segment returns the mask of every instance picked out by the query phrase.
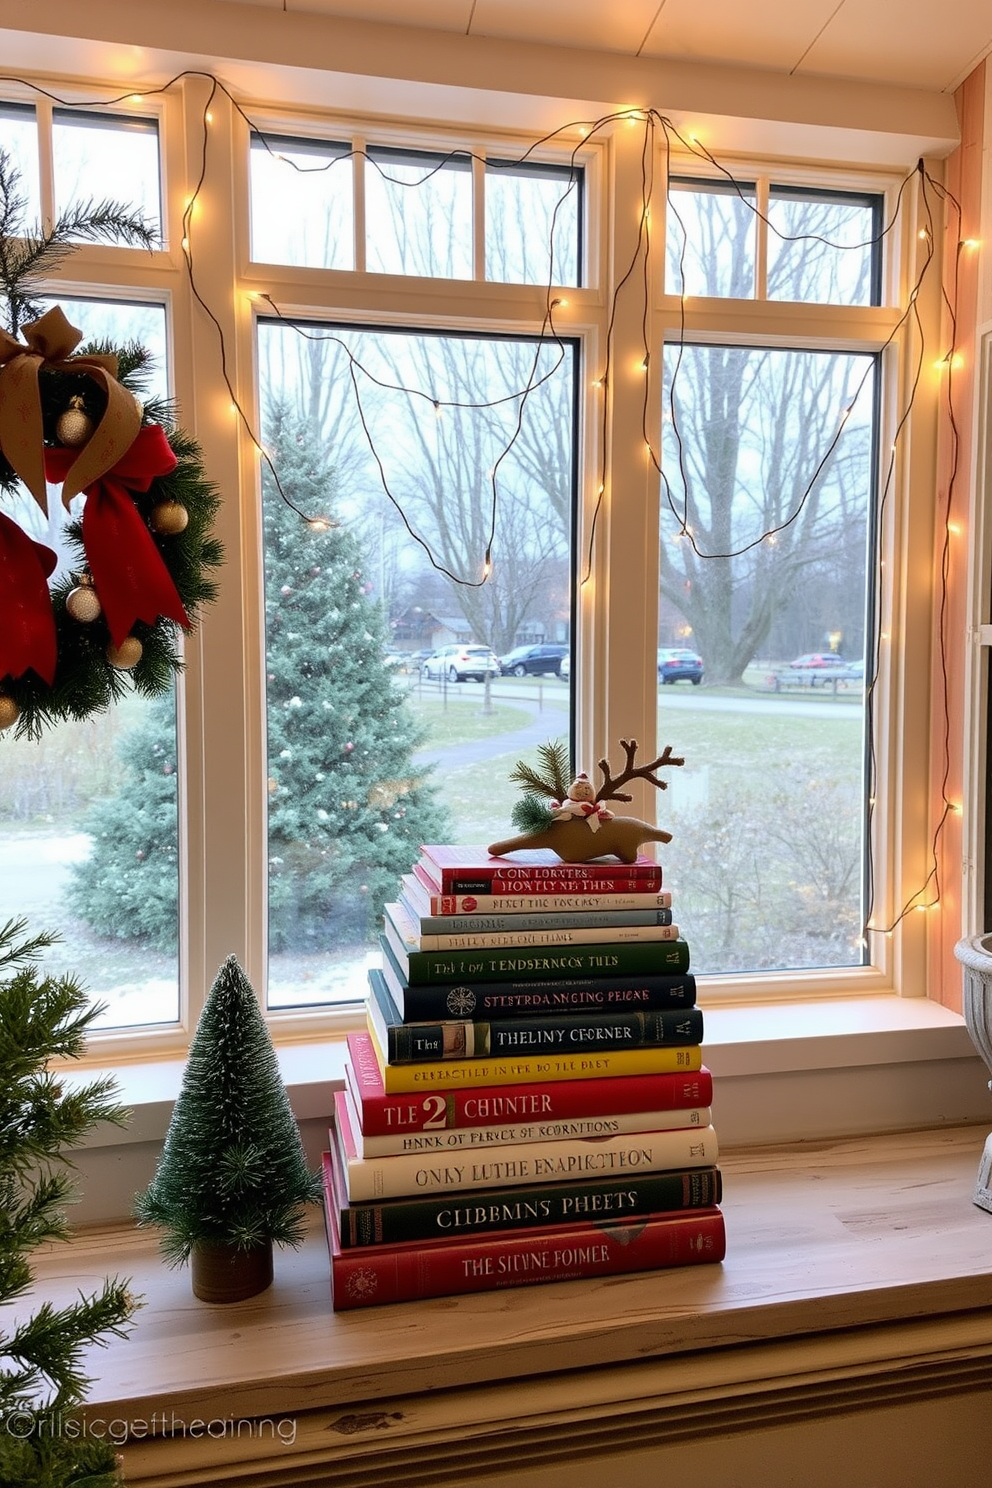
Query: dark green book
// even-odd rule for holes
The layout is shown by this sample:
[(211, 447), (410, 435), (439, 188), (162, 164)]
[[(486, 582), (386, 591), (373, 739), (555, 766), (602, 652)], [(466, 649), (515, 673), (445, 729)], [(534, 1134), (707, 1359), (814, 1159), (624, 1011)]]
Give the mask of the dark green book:
[(490, 1021), (454, 1018), (431, 1022), (405, 1022), (391, 996), (386, 980), (380, 970), (370, 969), (368, 977), (371, 994), (368, 1012), (379, 1044), (389, 1064), (412, 1063), (488, 1056), (646, 1047), (699, 1045), (703, 1036), (703, 1016), (700, 1009), (599, 1012), (566, 1011), (555, 1016), (531, 1016)]
[(449, 1192), (427, 1197), (347, 1204), (338, 1150), (324, 1155), (325, 1195), (329, 1204), (333, 1203), (342, 1247), (348, 1248), (445, 1238), (500, 1231), (557, 1227), (578, 1221), (621, 1221), (714, 1206), (722, 1199), (721, 1171), (715, 1166), (623, 1177), (623, 1181), (598, 1180), (527, 1187)]
[(687, 972), (689, 965), (689, 949), (686, 941), (603, 943), (557, 947), (447, 953), (426, 951), (402, 954), (386, 942), (384, 935), (380, 940), (384, 955), (389, 955), (396, 964), (403, 981), (413, 986), (437, 983), (492, 981), (515, 981), (531, 979), (603, 977), (633, 974), (675, 974)]

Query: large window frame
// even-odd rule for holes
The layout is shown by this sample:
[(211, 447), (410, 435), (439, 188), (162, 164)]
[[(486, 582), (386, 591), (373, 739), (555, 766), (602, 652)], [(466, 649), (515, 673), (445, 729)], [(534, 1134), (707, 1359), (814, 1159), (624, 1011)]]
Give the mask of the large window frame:
[[(258, 451), (232, 400), (232, 391), (257, 431), (256, 319), (269, 312), (268, 295), (291, 317), (532, 335), (539, 331), (548, 305), (543, 288), (486, 281), (477, 264), (475, 280), (433, 280), (352, 270), (317, 270), (251, 262), (249, 243), (249, 126), (224, 95), (210, 100), (208, 168), (187, 229), (199, 295), (210, 307), (224, 335), (229, 385), (221, 369), (217, 328), (191, 293), (182, 247), (184, 214), (198, 179), (207, 81), (191, 76), (161, 97), (116, 105), (160, 120), (164, 246), (154, 253), (86, 246), (75, 255), (53, 293), (151, 297), (167, 305), (175, 394), (224, 498), (218, 528), (227, 552), (218, 599), (188, 643), (179, 711), (181, 750), (181, 1023), (96, 1036), (93, 1054), (108, 1058), (167, 1056), (183, 1050), (219, 964), (234, 951), (259, 989), (265, 979), (265, 737)], [(583, 286), (556, 292), (558, 328), (581, 343), (579, 568), (595, 521), (592, 578), (577, 589), (576, 753), (585, 761), (608, 755), (620, 737), (636, 737), (646, 757), (656, 741), (657, 548), (658, 480), (644, 456), (641, 417), (643, 309), (631, 296), (612, 297), (636, 244), (642, 181), (641, 133), (619, 121), (609, 135), (585, 145), (579, 132), (545, 155), (560, 162), (576, 147), (585, 175)], [(875, 694), (877, 777), (883, 786), (873, 814), (876, 920), (888, 925), (926, 876), (926, 746), (929, 697), (918, 658), (930, 652), (933, 496), (927, 463), (936, 428), (936, 383), (924, 377), (912, 408), (913, 463), (900, 445), (878, 553), (885, 567), (883, 642)], [(664, 232), (654, 219), (647, 279), (650, 289), (647, 323), (653, 352), (678, 337), (882, 352), (882, 451), (891, 448), (916, 365), (911, 336), (893, 332), (922, 260), (914, 204), (907, 197), (883, 278), (882, 305), (849, 309), (768, 301), (687, 301), (664, 293)], [(789, 973), (762, 977), (762, 1000), (924, 993), (925, 916), (909, 915), (889, 934), (872, 937), (872, 965), (838, 972)], [(532, 142), (509, 133), (249, 108), (253, 125), (277, 133), (436, 151), (467, 148), (506, 161)], [(742, 160), (725, 163), (744, 181), (762, 180), (884, 194), (888, 222), (900, 181), (892, 174)], [(357, 1023), (357, 1008), (269, 1014), (278, 1039), (333, 1035)], [(710, 1004), (754, 995), (730, 978), (707, 978), (703, 999)], [(611, 325), (615, 392), (604, 420), (595, 383), (606, 358)], [(935, 264), (918, 306), (936, 345), (939, 296)], [(37, 102), (40, 122), (52, 105), (27, 90), (4, 89), (11, 101)], [(629, 809), (647, 816), (655, 806), (645, 785)], [(46, 189), (45, 132), (41, 130), (43, 208), (50, 212), (50, 170)], [(60, 98), (93, 99), (96, 89), (59, 85)], [(672, 173), (701, 176), (699, 162), (672, 159)], [(660, 396), (650, 436), (660, 449)], [(658, 145), (655, 180), (663, 182), (665, 159)]]

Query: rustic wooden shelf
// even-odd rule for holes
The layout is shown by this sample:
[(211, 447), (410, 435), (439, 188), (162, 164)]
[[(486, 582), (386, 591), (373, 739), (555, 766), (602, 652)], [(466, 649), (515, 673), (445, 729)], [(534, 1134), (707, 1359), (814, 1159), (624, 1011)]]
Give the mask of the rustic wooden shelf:
[[(654, 1446), (673, 1441), (672, 1401), (685, 1420), (684, 1390), (704, 1391), (708, 1420), (734, 1420), (742, 1397), (760, 1391), (769, 1420), (788, 1420), (790, 1392), (806, 1389), (806, 1407), (826, 1414), (850, 1404), (851, 1382), (875, 1377), (879, 1400), (895, 1403), (923, 1390), (951, 1395), (992, 1379), (992, 1217), (971, 1205), (971, 1192), (986, 1130), (969, 1127), (741, 1152), (724, 1161), (729, 1256), (723, 1265), (525, 1288), (333, 1314), (324, 1234), (316, 1224), (301, 1251), (276, 1254), (276, 1283), (262, 1296), (234, 1306), (204, 1306), (191, 1296), (188, 1274), (163, 1268), (153, 1236), (122, 1228), (93, 1229), (46, 1254), (38, 1268), (38, 1290), (56, 1302), (99, 1285), (105, 1274), (129, 1275), (146, 1301), (129, 1340), (92, 1353), (89, 1416), (147, 1421), (156, 1414), (177, 1421), (294, 1417), (295, 1444), (236, 1441), (132, 1441), (123, 1451), (130, 1481), (165, 1485), (228, 1480), (259, 1483), (360, 1483), (375, 1459), (382, 1483), (418, 1483), (425, 1451), (445, 1482), (478, 1481), (481, 1470), (470, 1451), (523, 1422), (532, 1441), (540, 1419), (550, 1453), (581, 1440), (585, 1456), (616, 1448), (616, 1416), (637, 1417)], [(486, 1480), (498, 1483), (498, 1459), (487, 1458)]]

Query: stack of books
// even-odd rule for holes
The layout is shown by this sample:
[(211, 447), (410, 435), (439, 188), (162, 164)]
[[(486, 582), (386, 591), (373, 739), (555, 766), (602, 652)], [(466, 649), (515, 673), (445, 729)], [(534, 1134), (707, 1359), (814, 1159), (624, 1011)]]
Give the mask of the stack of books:
[(369, 972), (368, 1033), (350, 1035), (346, 1090), (337, 1095), (331, 1147), (323, 1162), (335, 1309), (541, 1282), (722, 1260), (725, 1247), (716, 1138), (711, 1119), (712, 1076), (702, 1064), (702, 1022), (686, 943), (675, 924), (659, 865), (652, 862), (563, 864), (549, 851), (490, 858), (483, 849), (430, 846), (385, 912), (381, 969)]

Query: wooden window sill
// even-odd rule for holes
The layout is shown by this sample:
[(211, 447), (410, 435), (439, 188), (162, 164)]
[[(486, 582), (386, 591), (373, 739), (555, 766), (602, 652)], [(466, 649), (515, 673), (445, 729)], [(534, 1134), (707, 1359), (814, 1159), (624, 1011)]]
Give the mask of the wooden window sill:
[[(580, 1419), (584, 1457), (617, 1450), (616, 1417), (623, 1416), (655, 1453), (676, 1441), (693, 1401), (706, 1400), (706, 1418), (732, 1431), (753, 1422), (756, 1396), (768, 1421), (786, 1421), (798, 1397), (815, 1413), (836, 1410), (871, 1377), (879, 1401), (966, 1394), (977, 1379), (989, 1384), (992, 1342), (992, 1218), (970, 1202), (986, 1128), (960, 1128), (733, 1152), (724, 1163), (729, 1256), (723, 1265), (502, 1291), (333, 1314), (323, 1230), (316, 1223), (301, 1251), (277, 1253), (275, 1283), (264, 1295), (233, 1307), (195, 1302), (187, 1274), (162, 1267), (153, 1236), (120, 1226), (89, 1229), (40, 1258), (37, 1292), (57, 1303), (98, 1286), (105, 1274), (127, 1275), (146, 1300), (130, 1339), (91, 1355), (90, 1419), (149, 1423), (122, 1447), (128, 1483), (419, 1483), (430, 1462), (431, 1481), (472, 1484), (482, 1472), (468, 1460), (515, 1430), (572, 1459)], [(216, 1440), (192, 1436), (188, 1423), (272, 1420), (293, 1420), (293, 1441), (230, 1434)], [(486, 1482), (501, 1483), (499, 1457), (487, 1459)]]

